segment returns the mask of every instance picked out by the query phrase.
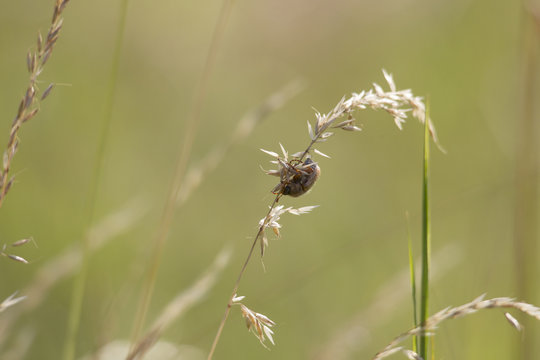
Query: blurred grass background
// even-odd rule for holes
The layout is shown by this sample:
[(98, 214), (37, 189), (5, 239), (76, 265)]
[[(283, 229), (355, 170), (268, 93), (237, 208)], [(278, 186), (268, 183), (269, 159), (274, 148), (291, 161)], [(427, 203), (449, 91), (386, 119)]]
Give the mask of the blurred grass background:
[[(199, 348), (204, 354), (209, 348), (234, 281), (256, 229), (273, 198), (269, 192), (276, 182), (258, 169), (270, 159), (259, 148), (277, 151), (279, 141), (291, 152), (302, 151), (309, 141), (305, 121), (314, 119), (312, 107), (327, 113), (344, 94), (370, 88), (372, 81), (384, 85), (381, 67), (393, 73), (397, 86), (429, 98), (431, 113), (447, 155), (433, 150), (431, 168), (433, 254), (451, 244), (452, 267), (433, 280), (431, 311), (466, 302), (479, 295), (519, 297), (514, 249), (515, 177), (520, 118), (524, 117), (524, 78), (537, 85), (538, 71), (524, 76), (527, 34), (539, 42), (521, 2), (476, 0), (440, 1), (410, 0), (406, 1), (309, 1), (235, 2), (217, 55), (189, 165), (194, 165), (231, 134), (241, 116), (293, 79), (302, 79), (306, 89), (262, 122), (247, 140), (235, 145), (176, 215), (161, 263), (149, 320), (155, 318), (165, 304), (206, 269), (223, 246), (233, 245), (234, 255), (214, 290), (165, 333), (164, 340)], [(277, 322), (274, 348), (267, 352), (247, 331), (236, 308), (232, 311), (216, 353), (216, 359), (323, 359), (333, 339), (356, 320), (349, 358), (368, 358), (413, 323), (409, 294), (384, 314), (361, 317), (377, 298), (376, 293), (407, 266), (407, 211), (414, 240), (420, 238), (422, 127), (410, 119), (401, 133), (386, 114), (367, 111), (355, 114), (363, 133), (340, 133), (318, 148), (333, 158), (319, 160), (323, 174), (311, 193), (298, 199), (283, 199), (283, 204), (294, 206), (322, 205), (310, 215), (282, 218), (282, 238), (272, 243), (265, 257), (266, 274), (257, 260), (253, 261), (239, 289), (247, 305)], [(143, 199), (145, 217), (90, 257), (90, 276), (85, 293), (82, 322), (77, 341), (77, 355), (93, 352), (102, 342), (129, 337), (152, 238), (167, 195), (183, 133), (222, 2), (164, 1), (157, 3), (132, 0), (129, 4), (109, 145), (106, 154), (103, 180), (96, 200), (98, 220), (135, 198)], [(28, 266), (6, 260), (0, 262), (3, 281), (1, 299), (32, 282), (40, 266), (80, 241), (90, 183), (109, 76), (120, 1), (70, 2), (64, 14), (64, 29), (42, 76), (43, 90), (49, 82), (61, 83), (42, 105), (40, 114), (22, 129), (20, 148), (13, 165), (18, 179), (0, 212), (0, 233), (5, 243), (32, 235), (38, 246), (22, 248), (18, 254), (32, 261)], [(23, 0), (3, 3), (0, 15), (0, 131), (5, 140), (27, 81), (25, 57), (38, 32), (48, 29), (53, 1)], [(532, 322), (523, 335), (511, 328), (500, 314), (486, 312), (443, 325), (434, 341), (437, 358), (513, 359), (525, 338), (540, 335), (540, 324)], [(53, 288), (39, 306), (8, 329), (10, 337), (28, 328), (36, 333), (27, 359), (59, 359), (65, 337), (72, 282), (66, 279)], [(527, 302), (540, 303), (537, 278), (531, 278)], [(533, 219), (525, 244), (538, 242), (538, 218)], [(11, 338), (2, 345), (8, 349), (15, 341)], [(538, 204), (538, 196), (529, 198), (530, 204)], [(538, 103), (533, 106), (538, 121)]]

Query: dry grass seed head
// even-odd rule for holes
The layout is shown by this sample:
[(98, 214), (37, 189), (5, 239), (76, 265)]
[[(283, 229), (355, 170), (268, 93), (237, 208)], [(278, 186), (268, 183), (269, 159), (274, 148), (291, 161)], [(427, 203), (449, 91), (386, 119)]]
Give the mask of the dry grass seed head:
[(3, 301), (0, 304), (0, 312), (2, 312), (8, 308), (18, 303), (26, 298), (26, 296), (16, 297), (15, 297), (17, 294), (17, 292), (15, 292)]
[(261, 256), (263, 256), (265, 249), (268, 245), (268, 240), (265, 233), (265, 229), (271, 228), (275, 235), (278, 237), (280, 236), (280, 232), (281, 224), (277, 221), (279, 221), (282, 214), (289, 213), (295, 215), (299, 215), (306, 214), (310, 212), (319, 205), (312, 206), (308, 206), (297, 208), (289, 207), (285, 208), (283, 205), (279, 205), (270, 209), (270, 210), (267, 216), (259, 221), (259, 227), (262, 235), (261, 242)]
[(246, 297), (244, 296), (239, 296), (235, 295), (232, 300), (234, 305), (239, 305), (241, 309), (242, 315), (245, 319), (247, 328), (257, 337), (262, 345), (266, 348), (265, 340), (267, 339), (274, 345), (273, 332), (271, 328), (275, 325), (275, 322), (270, 319), (266, 316), (260, 313), (255, 312), (240, 302)]
[[(39, 110), (36, 97), (38, 76), (42, 73), (44, 66), (51, 54), (54, 46), (59, 36), (63, 21), (61, 15), (69, 0), (57, 0), (55, 6), (52, 20), (48, 32), (47, 37), (44, 44), (41, 33), (38, 33), (36, 44), (36, 51), (29, 51), (26, 56), (26, 61), (27, 69), (30, 73), (29, 80), (25, 94), (20, 103), (10, 131), (9, 140), (4, 154), (2, 171), (0, 174), (0, 207), (3, 203), (4, 199), (11, 187), (13, 178), (9, 178), (8, 174), (10, 170), (12, 160), (17, 150), (18, 142), (17, 138), (21, 125), (35, 116)], [(50, 84), (41, 97), (41, 100), (45, 99), (53, 88)]]
[[(20, 256), (12, 254), (6, 253), (7, 247), (5, 243), (0, 250), (0, 255), (8, 258), (17, 262), (28, 264), (29, 262), (24, 258)], [(19, 247), (24, 245), (33, 239), (31, 238), (26, 238), (17, 241), (11, 244), (11, 247)]]

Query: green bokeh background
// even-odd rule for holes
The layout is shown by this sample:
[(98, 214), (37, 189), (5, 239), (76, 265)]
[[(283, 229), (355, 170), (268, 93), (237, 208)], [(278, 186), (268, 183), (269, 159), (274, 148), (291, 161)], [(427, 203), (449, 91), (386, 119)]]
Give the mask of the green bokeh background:
[[(169, 300), (193, 283), (224, 246), (233, 246), (232, 260), (211, 292), (165, 333), (162, 339), (208, 351), (233, 284), (256, 229), (273, 198), (269, 191), (276, 181), (260, 172), (259, 164), (268, 167), (269, 157), (258, 148), (277, 151), (281, 142), (290, 152), (302, 151), (309, 141), (305, 121), (314, 119), (313, 108), (327, 113), (343, 95), (384, 83), (381, 68), (393, 73), (397, 86), (429, 98), (431, 114), (447, 155), (433, 148), (431, 170), (433, 255), (446, 248), (441, 260), (453, 264), (433, 280), (431, 311), (467, 302), (479, 295), (518, 297), (513, 247), (516, 144), (524, 100), (524, 49), (527, 17), (520, 2), (475, 0), (335, 1), (235, 1), (218, 49), (189, 163), (191, 167), (230, 136), (240, 118), (284, 85), (298, 78), (306, 83), (303, 91), (265, 119), (245, 141), (235, 144), (175, 216), (160, 266), (149, 318), (154, 319)], [(98, 221), (134, 198), (141, 199), (147, 216), (91, 256), (77, 347), (78, 356), (94, 351), (103, 341), (129, 338), (145, 269), (166, 198), (205, 59), (222, 3), (193, 1), (129, 2), (111, 129), (98, 198), (88, 199), (110, 76), (120, 1), (71, 1), (64, 13), (64, 29), (41, 78), (43, 90), (49, 82), (59, 82), (35, 119), (23, 127), (13, 169), (18, 178), (0, 212), (0, 233), (3, 244), (32, 235), (38, 246), (27, 245), (16, 252), (32, 262), (27, 266), (4, 259), (0, 263), (2, 276), (1, 299), (27, 286), (42, 266), (82, 239), (88, 203), (95, 200)], [(360, 133), (339, 132), (319, 148), (333, 159), (318, 158), (323, 174), (310, 194), (282, 201), (289, 206), (321, 205), (310, 215), (282, 218), (282, 238), (272, 241), (264, 259), (265, 271), (255, 257), (239, 289), (248, 306), (276, 321), (275, 347), (267, 352), (246, 329), (237, 308), (232, 311), (216, 353), (215, 359), (334, 359), (321, 356), (338, 334), (353, 326), (351, 359), (367, 359), (412, 325), (411, 298), (396, 287), (382, 299), (403, 298), (396, 304), (369, 314), (381, 288), (408, 266), (406, 212), (415, 251), (419, 255), (423, 128), (412, 118), (400, 132), (387, 114), (367, 110), (355, 114), (364, 131)], [(0, 132), (7, 143), (10, 125), (28, 80), (24, 56), (35, 41), (37, 30), (47, 30), (54, 1), (4, 1), (0, 7)], [(444, 324), (435, 338), (436, 359), (514, 359), (525, 338), (540, 335), (540, 324), (533, 322), (523, 335), (509, 326), (499, 309)], [(26, 359), (59, 359), (63, 349), (73, 278), (57, 284), (35, 311), (22, 317), (7, 330), (11, 337), (30, 329), (35, 335)], [(538, 287), (533, 284), (529, 302), (540, 303)], [(5, 350), (14, 344), (13, 337), (4, 344)]]

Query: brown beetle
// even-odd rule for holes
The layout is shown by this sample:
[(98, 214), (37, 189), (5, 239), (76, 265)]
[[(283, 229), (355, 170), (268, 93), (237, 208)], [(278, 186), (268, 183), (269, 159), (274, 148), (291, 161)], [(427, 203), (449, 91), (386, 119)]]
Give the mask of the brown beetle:
[(308, 158), (302, 163), (298, 160), (293, 160), (290, 162), (281, 162), (282, 167), (281, 168), (280, 174), (281, 182), (271, 191), (275, 194), (281, 194), (296, 197), (303, 195), (311, 189), (320, 175), (320, 169), (318, 165), (309, 158)]

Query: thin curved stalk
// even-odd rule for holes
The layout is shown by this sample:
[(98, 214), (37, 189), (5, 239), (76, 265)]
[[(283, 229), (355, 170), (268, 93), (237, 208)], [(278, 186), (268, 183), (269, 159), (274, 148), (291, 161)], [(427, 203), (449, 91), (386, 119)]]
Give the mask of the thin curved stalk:
[[(221, 336), (223, 330), (231, 308), (233, 304), (233, 299), (237, 294), (240, 283), (242, 278), (249, 263), (251, 259), (256, 245), (264, 231), (266, 225), (262, 224), (259, 227), (258, 231), (254, 238), (253, 242), (235, 283), (231, 294), (228, 301), (224, 315), (219, 326), (207, 359), (207, 360), (211, 360)], [(281, 197), (281, 194), (278, 194), (274, 200), (265, 218), (266, 221)]]

